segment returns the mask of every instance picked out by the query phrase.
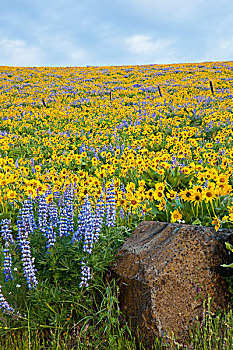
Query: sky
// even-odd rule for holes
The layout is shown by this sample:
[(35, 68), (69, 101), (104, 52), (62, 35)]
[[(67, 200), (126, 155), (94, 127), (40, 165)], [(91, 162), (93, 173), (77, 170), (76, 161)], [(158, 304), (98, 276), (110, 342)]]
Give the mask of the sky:
[(43, 67), (117, 66), (132, 65), (157, 64), (190, 63), (214, 61), (233, 61), (233, 0), (0, 0), (0, 66)]

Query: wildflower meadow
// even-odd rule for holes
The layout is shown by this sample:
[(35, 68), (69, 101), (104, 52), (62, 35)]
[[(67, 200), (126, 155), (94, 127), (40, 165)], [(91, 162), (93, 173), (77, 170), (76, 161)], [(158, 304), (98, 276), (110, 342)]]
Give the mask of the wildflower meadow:
[[(150, 220), (212, 226), (218, 231), (221, 227), (233, 229), (233, 199), (232, 195), (233, 177), (233, 61), (189, 64), (100, 67), (93, 66), (60, 68), (38, 67), (30, 68), (0, 67), (0, 258), (1, 262), (0, 281), (0, 349), (135, 349), (135, 343), (119, 309), (117, 296), (118, 288), (114, 283), (108, 284), (105, 280), (105, 274), (114, 257), (118, 247), (129, 237), (140, 222)], [(230, 324), (223, 336), (228, 345), (232, 336), (233, 316), (225, 315), (225, 323)], [(197, 341), (208, 335), (199, 333), (199, 338), (193, 335), (193, 349), (200, 349)], [(156, 350), (162, 346), (158, 340)], [(213, 349), (207, 344), (205, 349)]]

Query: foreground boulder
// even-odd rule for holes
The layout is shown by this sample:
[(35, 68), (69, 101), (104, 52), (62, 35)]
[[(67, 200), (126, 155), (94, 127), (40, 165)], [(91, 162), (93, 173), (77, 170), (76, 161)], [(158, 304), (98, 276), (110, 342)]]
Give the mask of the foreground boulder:
[(208, 299), (208, 294), (212, 299), (212, 312), (229, 307), (230, 297), (228, 286), (224, 277), (229, 276), (231, 272), (229, 268), (222, 268), (220, 264), (232, 262), (232, 256), (228, 256), (230, 252), (225, 248), (225, 240), (232, 243), (233, 237), (233, 230), (220, 230), (216, 233), (214, 228), (202, 227), (198, 226), (156, 222), (142, 222), (134, 232), (118, 250), (116, 262), (110, 268), (109, 278), (118, 279), (120, 307), (129, 323), (134, 336), (138, 334), (141, 341), (150, 349), (156, 336), (170, 340), (173, 332), (178, 343), (185, 344), (188, 339), (189, 329), (188, 324), (193, 325), (197, 318), (201, 321), (203, 313), (203, 301)]

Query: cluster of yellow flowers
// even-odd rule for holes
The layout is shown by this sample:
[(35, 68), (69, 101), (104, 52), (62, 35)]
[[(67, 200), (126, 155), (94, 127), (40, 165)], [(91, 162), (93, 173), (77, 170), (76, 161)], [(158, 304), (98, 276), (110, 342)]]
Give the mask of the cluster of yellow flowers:
[[(31, 194), (33, 198), (50, 188), (54, 192), (63, 190), (69, 183), (75, 184), (75, 195), (81, 203), (88, 193), (95, 202), (102, 191), (103, 184), (108, 187), (114, 178), (117, 207), (140, 213), (151, 211), (152, 202), (156, 204), (158, 211), (164, 211), (172, 203), (170, 210), (170, 221), (177, 221), (184, 217), (185, 202), (192, 204), (193, 216), (200, 210), (209, 210), (216, 227), (216, 222), (233, 221), (233, 210), (231, 206), (233, 157), (232, 125), (233, 121), (232, 98), (233, 89), (231, 79), (233, 62), (211, 62), (199, 64), (152, 65), (112, 67), (50, 68), (26, 68), (0, 67), (1, 94), (0, 98), (0, 203), (3, 207), (6, 200), (16, 204)], [(228, 212), (223, 212), (221, 220), (215, 210), (215, 202), (221, 204), (222, 198), (227, 198)], [(214, 95), (210, 88), (210, 81), (213, 81)], [(176, 203), (181, 200), (184, 208)], [(146, 174), (153, 174), (150, 180)]]

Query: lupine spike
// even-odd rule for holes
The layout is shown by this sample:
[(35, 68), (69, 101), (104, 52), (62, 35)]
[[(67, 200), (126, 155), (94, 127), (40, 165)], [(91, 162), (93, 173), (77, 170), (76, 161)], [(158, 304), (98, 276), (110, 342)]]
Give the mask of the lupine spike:
[(45, 195), (41, 195), (39, 199), (38, 210), (38, 216), (39, 228), (42, 233), (45, 233), (47, 225), (48, 207), (48, 206)]
[(13, 313), (14, 311), (14, 310), (8, 303), (4, 297), (2, 293), (1, 286), (0, 284), (0, 308), (4, 310), (2, 311), (8, 313)]
[(115, 196), (115, 192), (114, 183), (112, 182), (110, 187), (107, 191), (106, 202), (107, 200), (106, 207), (106, 223), (107, 227), (113, 226), (115, 225), (116, 217), (116, 207)]
[(49, 250), (55, 245), (56, 239), (56, 233), (53, 229), (53, 226), (51, 222), (50, 222), (48, 226), (47, 225), (46, 233), (47, 241), (46, 246), (47, 250)]
[(64, 236), (68, 236), (69, 232), (68, 234), (68, 226), (67, 211), (66, 207), (62, 207), (60, 212), (59, 229), (59, 235), (60, 237)]
[(94, 242), (95, 242), (98, 240), (101, 229), (103, 223), (105, 212), (105, 204), (103, 200), (103, 193), (101, 193), (100, 197), (97, 202), (96, 208), (95, 219), (95, 225)]
[(22, 259), (24, 274), (27, 280), (28, 288), (30, 289), (35, 288), (38, 283), (37, 278), (36, 280), (35, 269), (34, 264), (31, 256), (31, 252), (30, 245), (28, 237), (29, 232), (28, 228), (29, 226), (27, 221), (27, 217), (23, 217), (23, 213), (20, 209), (19, 217), (17, 221), (18, 232), (18, 236), (17, 236), (20, 246), (22, 254), (21, 261)]
[(4, 255), (3, 270), (5, 277), (6, 282), (9, 280), (13, 280), (12, 269), (12, 259), (9, 247), (14, 244), (14, 240), (11, 232), (10, 227), (11, 220), (5, 219), (4, 218), (1, 222), (1, 233), (2, 237), (5, 242), (5, 247), (3, 250)]
[(55, 203), (54, 202), (50, 202), (48, 206), (48, 213), (49, 219), (51, 222), (53, 226), (53, 227), (57, 227), (59, 220), (58, 213), (58, 209)]
[(74, 212), (73, 205), (74, 189), (70, 187), (71, 188), (66, 189), (66, 190), (64, 193), (64, 203), (66, 207), (67, 217), (67, 229), (69, 233), (72, 233), (74, 231), (73, 212)]
[(88, 282), (91, 278), (91, 271), (89, 266), (82, 260), (81, 263), (81, 283), (78, 285), (81, 287), (86, 286), (84, 287), (88, 287)]

